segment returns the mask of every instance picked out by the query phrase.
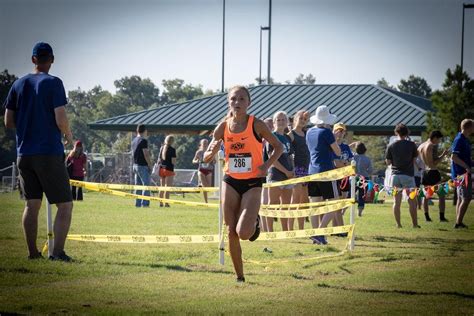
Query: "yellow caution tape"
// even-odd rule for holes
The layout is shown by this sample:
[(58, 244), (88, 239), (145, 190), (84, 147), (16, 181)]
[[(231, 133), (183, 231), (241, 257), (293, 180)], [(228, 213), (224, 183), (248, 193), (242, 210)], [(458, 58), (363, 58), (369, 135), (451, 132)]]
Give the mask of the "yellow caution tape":
[(354, 225), (346, 225), (344, 226), (332, 227), (313, 229), (295, 230), (291, 231), (271, 232), (265, 232), (261, 233), (258, 239), (262, 241), (273, 240), (277, 240), (288, 239), (309, 237), (317, 235), (321, 236), (324, 235), (329, 235), (341, 233), (348, 233)]
[(313, 202), (297, 204), (267, 204), (261, 205), (262, 210), (263, 209), (278, 209), (287, 208), (291, 209), (296, 208), (296, 209), (300, 208), (315, 207), (320, 207), (328, 205), (337, 204), (341, 203), (342, 202), (352, 204), (356, 203), (354, 199), (338, 199), (336, 200), (330, 200), (317, 202)]
[(167, 243), (171, 244), (188, 243), (217, 243), (219, 238), (218, 235), (84, 235), (70, 234), (66, 239), (81, 241), (98, 242), (121, 243)]
[[(190, 243), (219, 243), (219, 234), (211, 235), (105, 235), (71, 234), (66, 238), (70, 240), (97, 242), (122, 243), (167, 243), (171, 244)], [(328, 235), (347, 232), (349, 232), (354, 225), (347, 225), (345, 226), (331, 227), (325, 228), (275, 232), (262, 232), (258, 240), (266, 241), (271, 240), (278, 240), (299, 238), (308, 237), (315, 235)], [(224, 238), (227, 242), (227, 237)]]
[(270, 187), (275, 187), (287, 185), (307, 182), (314, 181), (332, 181), (344, 178), (344, 177), (351, 176), (355, 175), (355, 166), (346, 166), (328, 171), (303, 177), (289, 179), (287, 180), (269, 183), (264, 184), (263, 187), (269, 188)]
[(173, 187), (151, 186), (135, 185), (115, 184), (103, 183), (87, 182), (74, 180), (70, 180), (71, 185), (78, 186), (82, 186), (79, 184), (83, 183), (103, 189), (124, 190), (144, 190), (153, 191), (174, 192), (216, 192), (220, 189), (217, 187)]
[(79, 181), (71, 180), (72, 184), (91, 190), (116, 196), (126, 197), (135, 199), (139, 199), (153, 201), (159, 201), (164, 203), (184, 205), (191, 206), (199, 206), (213, 208), (218, 208), (220, 204), (216, 203), (204, 203), (200, 202), (184, 201), (168, 199), (151, 196), (147, 196), (134, 194), (120, 191), (113, 190), (105, 188), (100, 188), (96, 186), (87, 184), (89, 183)]
[(316, 208), (312, 207), (303, 209), (294, 210), (290, 210), (262, 209), (259, 211), (259, 215), (264, 216), (279, 218), (298, 218), (302, 217), (320, 215), (340, 210), (353, 204), (353, 200), (348, 200), (340, 202), (318, 207)]
[(47, 256), (48, 252), (48, 243), (49, 245), (48, 241), (46, 241), (43, 246), (42, 251), (41, 249), (41, 253), (43, 256)]

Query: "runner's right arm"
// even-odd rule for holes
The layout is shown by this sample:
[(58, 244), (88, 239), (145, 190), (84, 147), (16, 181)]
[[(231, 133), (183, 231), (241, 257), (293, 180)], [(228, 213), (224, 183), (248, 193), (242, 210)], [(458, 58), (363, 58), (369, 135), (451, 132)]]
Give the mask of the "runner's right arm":
[(207, 163), (211, 162), (219, 150), (224, 137), (224, 129), (226, 125), (226, 122), (221, 122), (216, 128), (213, 133), (213, 137), (206, 151), (204, 152), (203, 157), (203, 163)]

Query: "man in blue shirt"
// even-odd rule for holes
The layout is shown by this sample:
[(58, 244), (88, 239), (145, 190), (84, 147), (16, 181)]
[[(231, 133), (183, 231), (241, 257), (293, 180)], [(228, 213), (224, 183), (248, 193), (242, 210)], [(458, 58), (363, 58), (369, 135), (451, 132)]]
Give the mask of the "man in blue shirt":
[[(335, 169), (333, 154), (337, 156), (341, 156), (341, 151), (332, 132), (331, 127), (337, 120), (336, 116), (330, 113), (327, 106), (322, 105), (317, 108), (315, 115), (310, 118), (311, 123), (315, 124), (315, 127), (309, 129), (306, 135), (306, 140), (310, 155), (310, 164), (308, 170), (308, 174), (315, 174)], [(336, 181), (310, 182), (308, 185), (308, 192), (312, 203), (330, 199), (335, 199), (339, 198), (339, 192)], [(327, 227), (328, 223), (334, 218), (334, 211), (324, 215), (320, 224), (318, 216), (311, 216), (312, 228), (322, 228)], [(326, 240), (324, 236), (314, 236), (311, 238), (315, 244), (327, 244)]]
[(455, 229), (462, 228), (468, 228), (463, 222), (464, 215), (467, 211), (470, 202), (472, 198), (472, 183), (471, 170), (472, 166), (471, 147), (468, 137), (474, 133), (474, 121), (471, 119), (464, 119), (461, 123), (461, 132), (458, 133), (453, 142), (452, 149), (451, 177), (454, 179), (461, 175), (467, 177), (461, 185), (457, 187), (458, 200), (456, 206), (456, 222), (454, 226)]
[(28, 248), (30, 259), (42, 258), (36, 244), (38, 225), (38, 217), (44, 192), (50, 204), (56, 204), (58, 209), (54, 225), (54, 245), (51, 260), (71, 261), (70, 257), (65, 254), (64, 245), (70, 226), (73, 206), (68, 174), (64, 162), (64, 149), (61, 139), (63, 134), (69, 144), (73, 143), (72, 134), (70, 130), (65, 108), (67, 101), (65, 91), (61, 80), (48, 74), (54, 59), (53, 50), (49, 44), (41, 42), (33, 46), (32, 61), (35, 66), (33, 72), (15, 81), (4, 103), (5, 111), (5, 127), (16, 129), (17, 159), (21, 191), (26, 202), (23, 217), (23, 227)]

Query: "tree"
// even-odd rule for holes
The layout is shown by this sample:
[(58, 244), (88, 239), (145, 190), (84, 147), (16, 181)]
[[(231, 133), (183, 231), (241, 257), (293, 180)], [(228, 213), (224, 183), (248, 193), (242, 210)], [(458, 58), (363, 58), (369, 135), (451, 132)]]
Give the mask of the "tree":
[[(256, 84), (250, 84), (249, 87), (253, 87), (257, 85), (260, 85), (259, 78), (257, 78), (259, 77), (255, 78)], [(262, 77), (261, 81), (261, 85), (265, 85), (267, 84), (267, 82), (266, 77)], [(270, 77), (270, 84), (280, 84), (280, 83), (275, 81), (274, 78)]]
[(393, 90), (397, 90), (396, 87), (390, 85), (388, 81), (383, 77), (382, 78), (378, 80), (376, 84), (381, 87), (388, 88)]
[(159, 89), (155, 85), (151, 80), (147, 78), (143, 79), (138, 76), (133, 76), (129, 77), (125, 77), (118, 80), (114, 81), (114, 85), (116, 86), (117, 90), (117, 95), (122, 96), (123, 100), (127, 101), (129, 106), (133, 107), (135, 112), (136, 111), (147, 109), (155, 103), (160, 103)]
[[(12, 130), (7, 130), (3, 124), (4, 120), (4, 109), (2, 105), (2, 107), (0, 129), (0, 168), (6, 167), (16, 160), (16, 147), (15, 132)], [(0, 99), (2, 104), (6, 98), (10, 89), (14, 82), (18, 79), (15, 75), (11, 74), (6, 69), (0, 73)]]
[(197, 150), (199, 146), (200, 139), (205, 138), (195, 135), (180, 135), (175, 138), (175, 144), (177, 157), (177, 161), (176, 165), (180, 168), (193, 169), (197, 168), (197, 165), (193, 164), (192, 161)]
[(440, 129), (444, 135), (449, 136), (452, 140), (459, 130), (459, 125), (462, 120), (466, 118), (474, 118), (474, 81), (468, 76), (467, 72), (461, 72), (461, 68), (458, 64), (454, 70), (448, 69), (446, 72), (446, 77), (441, 90), (433, 92), (432, 103), (434, 109), (434, 113), (428, 113), (427, 122), (428, 130)]
[(301, 73), (295, 78), (294, 83), (295, 84), (315, 84), (316, 80), (316, 79), (311, 73), (305, 76), (303, 76), (305, 75)]
[(424, 78), (413, 75), (410, 75), (408, 79), (407, 80), (401, 79), (399, 86), (398, 84), (398, 89), (403, 92), (407, 93), (426, 98), (430, 98), (432, 93), (432, 90)]
[(202, 87), (201, 85), (197, 86), (193, 86), (190, 84), (184, 84), (184, 80), (178, 78), (170, 80), (163, 80), (162, 83), (164, 90), (162, 96), (162, 102), (165, 104), (170, 104), (182, 102), (194, 99), (198, 97), (203, 95)]

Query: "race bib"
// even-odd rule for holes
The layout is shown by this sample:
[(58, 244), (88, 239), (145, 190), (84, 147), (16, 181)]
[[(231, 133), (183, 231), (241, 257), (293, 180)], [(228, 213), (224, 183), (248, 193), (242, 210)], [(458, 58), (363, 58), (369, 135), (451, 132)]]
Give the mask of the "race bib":
[(229, 157), (229, 169), (231, 173), (242, 173), (251, 172), (252, 170), (252, 157), (250, 153), (246, 153), (242, 154), (230, 154)]

